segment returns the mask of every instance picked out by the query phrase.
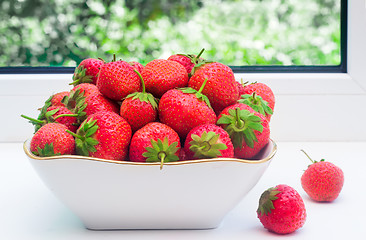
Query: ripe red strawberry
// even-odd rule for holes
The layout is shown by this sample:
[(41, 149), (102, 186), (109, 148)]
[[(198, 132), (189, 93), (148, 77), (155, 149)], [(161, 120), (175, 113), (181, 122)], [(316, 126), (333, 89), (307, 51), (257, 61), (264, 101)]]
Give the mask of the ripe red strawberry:
[(192, 54), (176, 54), (172, 55), (167, 59), (170, 60), (175, 61), (183, 65), (185, 68), (187, 72), (189, 77), (191, 77), (193, 68), (197, 65), (204, 61), (204, 59), (200, 58), (204, 50), (203, 48), (200, 53), (197, 56)]
[(75, 86), (82, 83), (89, 83), (96, 84), (97, 78), (101, 67), (104, 63), (104, 61), (98, 59), (88, 58), (82, 61), (75, 70), (73, 77), (73, 82), (69, 84)]
[(342, 189), (344, 182), (344, 175), (342, 170), (331, 162), (328, 162), (323, 159), (319, 161), (314, 161), (302, 150), (306, 155), (312, 162), (312, 164), (308, 166), (307, 170), (303, 174), (301, 178), (301, 182), (302, 186), (305, 191), (313, 200), (318, 201), (325, 202), (323, 201), (329, 202), (335, 200), (338, 196)]
[(77, 85), (71, 90), (75, 92), (78, 88), (80, 91), (80, 93), (83, 93), (85, 97), (86, 96), (94, 94), (101, 94), (99, 90), (96, 85), (89, 83), (82, 83)]
[(265, 191), (261, 196), (259, 202), (259, 206), (257, 210), (257, 216), (265, 228), (272, 232), (280, 234), (287, 234), (295, 231), (303, 226), (306, 220), (306, 212), (305, 205), (301, 197), (297, 191), (291, 187), (283, 184), (280, 184), (275, 187), (271, 188)]
[(209, 123), (215, 124), (216, 120), (216, 116), (213, 110), (210, 106), (207, 97), (201, 94), (202, 90), (205, 86), (205, 82), (201, 88), (198, 92), (191, 88), (175, 89), (170, 90), (164, 94), (161, 98), (159, 102), (159, 117), (161, 122), (166, 124), (174, 129), (179, 135), (183, 140), (190, 130), (199, 125)]
[(212, 158), (221, 157), (230, 158), (234, 157), (234, 149), (229, 134), (222, 128), (214, 124), (204, 124), (198, 126), (194, 128), (189, 132), (185, 141), (184, 148), (185, 153), (187, 159), (195, 159)]
[(131, 161), (140, 162), (161, 162), (161, 169), (164, 162), (178, 161), (181, 144), (178, 134), (171, 128), (163, 123), (155, 122), (151, 122), (146, 125), (135, 132), (131, 140), (129, 151), (129, 157)]
[(79, 124), (78, 123), (78, 117), (79, 115), (72, 112), (64, 106), (52, 106), (51, 103), (53, 96), (51, 96), (45, 103), (45, 104), (41, 109), (41, 111), (37, 119), (32, 118), (24, 115), (20, 115), (26, 119), (35, 126), (35, 132), (36, 132), (43, 126), (48, 123), (52, 123), (56, 122), (57, 123), (64, 124), (70, 131), (75, 132), (77, 129)]
[(100, 111), (91, 115), (81, 124), (76, 133), (69, 132), (75, 137), (76, 147), (76, 153), (80, 155), (113, 160), (125, 160), (128, 153), (128, 148), (132, 133), (131, 128), (127, 122), (120, 116), (114, 112), (106, 111)]
[[(275, 97), (273, 92), (271, 88), (267, 85), (263, 83), (253, 82), (255, 83), (248, 84), (244, 83), (244, 94), (241, 95), (241, 98), (246, 98), (252, 96), (255, 91), (256, 95), (261, 97), (260, 101), (264, 100), (263, 101), (263, 104), (269, 107), (272, 111), (273, 112), (275, 105)], [(270, 120), (272, 114), (266, 112), (267, 115)]]
[(207, 63), (202, 65), (195, 70), (195, 72), (189, 81), (188, 86), (194, 89), (198, 90), (206, 78), (208, 79), (206, 86), (202, 93), (208, 97), (213, 108), (217, 114), (223, 110), (224, 108), (233, 104), (237, 101), (238, 93), (238, 89), (236, 81), (234, 75), (233, 71), (227, 66), (221, 63), (215, 62)]
[(48, 123), (41, 127), (33, 136), (31, 140), (30, 147), (31, 152), (36, 155), (42, 157), (47, 157), (51, 156), (58, 155), (74, 154), (75, 148), (75, 141), (72, 135), (66, 132), (68, 130), (66, 126), (62, 124), (56, 123)]
[(186, 87), (188, 83), (188, 75), (184, 67), (180, 64), (174, 61), (167, 60), (163, 59), (155, 59), (148, 63), (143, 69), (141, 74), (145, 82), (146, 91), (152, 93), (155, 97), (159, 98), (166, 92), (171, 89), (178, 88)]
[(50, 101), (52, 106), (63, 106), (65, 105), (61, 102), (64, 97), (69, 95), (69, 91), (64, 91), (62, 92), (61, 92), (54, 94), (51, 96), (51, 100)]
[(218, 117), (217, 124), (224, 128), (229, 134), (232, 140), (234, 147), (234, 154), (236, 158), (250, 159), (254, 158), (264, 146), (268, 143), (270, 135), (270, 130), (268, 122), (265, 117), (261, 114), (255, 111), (247, 105), (241, 103), (237, 103), (228, 107), (224, 109)]
[(109, 99), (100, 94), (93, 94), (85, 97), (85, 104), (86, 106), (84, 110), (86, 114), (86, 116), (89, 116), (97, 112), (102, 111), (109, 111), (120, 114), (119, 113), (119, 106), (116, 102)]
[(144, 67), (141, 63), (134, 61), (129, 62), (129, 64), (136, 70), (140, 73), (141, 73)]
[(113, 100), (120, 101), (128, 95), (137, 91), (141, 91), (141, 83), (139, 77), (132, 66), (127, 62), (121, 60), (117, 61), (113, 61), (105, 64), (101, 67), (96, 85), (101, 93), (108, 98)]
[(158, 104), (157, 99), (155, 99), (153, 95), (145, 91), (145, 85), (141, 75), (139, 72), (137, 72), (141, 80), (142, 86), (142, 92), (136, 92), (129, 95), (123, 101), (120, 108), (120, 114), (130, 125), (133, 132), (137, 131), (139, 129), (148, 123), (156, 121), (158, 117), (158, 111), (157, 113)]

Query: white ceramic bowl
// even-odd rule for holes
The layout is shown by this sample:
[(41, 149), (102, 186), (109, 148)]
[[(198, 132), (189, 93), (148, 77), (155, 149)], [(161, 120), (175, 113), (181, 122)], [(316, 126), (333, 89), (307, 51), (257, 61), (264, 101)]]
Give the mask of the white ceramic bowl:
[(165, 163), (162, 170), (160, 170), (160, 163), (138, 163), (123, 161), (115, 161), (72, 155), (67, 155), (51, 157), (38, 157), (32, 154), (29, 149), (29, 139), (24, 144), (24, 150), (34, 168), (48, 188), (81, 219), (87, 229), (204, 229), (217, 227), (228, 212), (238, 204), (241, 200), (255, 185), (266, 170), (277, 150), (276, 144), (271, 140), (258, 156), (258, 160), (249, 160), (222, 158)]

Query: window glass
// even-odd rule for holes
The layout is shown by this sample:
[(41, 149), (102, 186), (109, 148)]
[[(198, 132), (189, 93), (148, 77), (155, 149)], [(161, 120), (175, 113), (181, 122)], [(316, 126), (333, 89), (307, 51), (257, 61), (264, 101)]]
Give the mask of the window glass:
[(198, 1), (188, 0), (132, 0), (128, 1), (118, 0), (114, 1), (92, 0), (1, 0), (0, 5), (0, 66), (76, 66), (82, 59), (90, 57), (99, 57), (109, 61), (115, 52), (118, 59), (129, 61), (138, 61), (145, 64), (155, 58), (165, 58), (174, 53), (198, 53), (205, 47), (204, 58), (213, 59), (232, 66), (273, 65), (285, 66), (290, 65), (339, 65), (341, 60), (340, 51), (340, 0), (202, 0)]

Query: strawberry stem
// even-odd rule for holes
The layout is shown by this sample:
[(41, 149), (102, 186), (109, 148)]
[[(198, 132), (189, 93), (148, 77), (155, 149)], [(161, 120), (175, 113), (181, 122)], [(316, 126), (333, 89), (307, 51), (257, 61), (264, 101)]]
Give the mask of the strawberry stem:
[(301, 149), (302, 152), (309, 158), (312, 163), (316, 163), (316, 161), (315, 161), (311, 158), (310, 157), (305, 151)]
[(238, 129), (242, 129), (245, 125), (244, 121), (241, 120), (240, 115), (240, 108), (238, 107), (235, 109), (236, 113), (236, 126)]
[(159, 162), (161, 162), (160, 166), (160, 170), (162, 170), (164, 162), (166, 155), (166, 153), (164, 152), (162, 152), (158, 154), (158, 158), (159, 157), (161, 161)]
[(146, 93), (144, 81), (141, 74), (135, 69), (134, 70), (138, 75), (141, 81), (142, 87), (142, 93)]
[(205, 86), (207, 81), (208, 81), (208, 77), (207, 79), (206, 77), (203, 83), (198, 91), (198, 93), (201, 93)]
[(196, 62), (198, 60), (204, 51), (205, 50), (204, 47), (196, 57)]

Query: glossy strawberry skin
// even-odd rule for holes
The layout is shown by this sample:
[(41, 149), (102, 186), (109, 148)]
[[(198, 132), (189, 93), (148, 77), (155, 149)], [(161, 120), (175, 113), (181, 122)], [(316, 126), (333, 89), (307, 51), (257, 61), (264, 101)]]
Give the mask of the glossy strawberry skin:
[[(65, 125), (70, 131), (75, 132), (76, 132), (77, 128), (78, 128), (77, 119), (76, 117), (68, 116), (62, 116), (64, 117), (60, 117), (53, 121)], [(70, 110), (63, 106), (52, 106), (48, 108), (47, 107), (47, 112), (49, 112), (53, 110), (58, 109), (58, 110), (52, 117), (53, 119), (60, 115), (67, 114), (73, 114)]]
[(94, 94), (101, 94), (99, 90), (96, 85), (89, 83), (82, 83), (80, 84), (79, 84), (72, 89), (74, 92), (79, 89), (81, 94), (82, 92), (84, 96), (86, 96)]
[(168, 59), (168, 60), (175, 61), (183, 65), (189, 75), (191, 73), (194, 66), (195, 66), (195, 62), (194, 64), (189, 57), (183, 55), (175, 54), (176, 55), (171, 55)]
[[(179, 135), (170, 127), (165, 124), (158, 122), (152, 122), (147, 124), (143, 127), (136, 131), (132, 137), (130, 146), (129, 151), (129, 160), (137, 162), (146, 162), (146, 158), (142, 154), (146, 151), (146, 147), (151, 147), (151, 139), (156, 141), (159, 139), (163, 141), (166, 136), (168, 139), (168, 143), (170, 144), (174, 142), (178, 143), (177, 147), (179, 148), (181, 147)], [(176, 156), (180, 156), (180, 149), (176, 152)]]
[(85, 111), (87, 116), (89, 116), (95, 113), (102, 111), (110, 111), (118, 114), (119, 112), (119, 106), (116, 102), (109, 99), (100, 94), (90, 94), (92, 95), (87, 95), (85, 98), (86, 108), (83, 110)]
[(322, 161), (311, 164), (303, 174), (301, 178), (301, 183), (303, 188), (310, 198), (316, 201), (324, 202), (328, 202), (333, 201), (338, 197), (342, 189), (344, 182), (344, 175), (342, 170), (331, 162)]
[(104, 64), (101, 68), (98, 79), (96, 85), (101, 93), (108, 98), (113, 100), (120, 101), (128, 95), (135, 92), (141, 91), (141, 84), (140, 79), (138, 75), (134, 70), (134, 69), (128, 62), (122, 61), (117, 61)]
[(38, 155), (38, 148), (39, 146), (42, 150), (46, 144), (51, 144), (52, 142), (54, 149), (54, 153), (64, 155), (74, 154), (75, 150), (75, 141), (72, 135), (66, 132), (67, 128), (65, 125), (57, 123), (47, 123), (38, 130), (34, 135), (31, 140), (30, 146), (30, 150)]
[(109, 111), (100, 111), (89, 116), (85, 121), (89, 121), (91, 119), (96, 120), (97, 130), (91, 137), (95, 139), (100, 143), (94, 146), (97, 150), (94, 152), (89, 152), (89, 156), (92, 157), (107, 159), (112, 160), (125, 160), (128, 155), (128, 148), (130, 141), (132, 133), (131, 128), (127, 121), (120, 116), (116, 113)]
[(295, 231), (303, 226), (306, 220), (306, 210), (305, 205), (301, 197), (297, 191), (291, 187), (284, 184), (280, 184), (275, 187), (275, 189), (280, 192), (275, 195), (278, 199), (272, 201), (274, 209), (272, 209), (270, 213), (266, 214), (262, 214), (257, 210), (257, 216), (265, 228), (272, 232), (280, 234), (287, 234)]
[(157, 121), (158, 117), (158, 114), (156, 109), (154, 109), (150, 103), (143, 101), (139, 99), (133, 99), (131, 96), (130, 98), (126, 98), (122, 103), (120, 109), (120, 115), (129, 123), (131, 127), (133, 132), (137, 131), (139, 129), (147, 124), (147, 123)]
[(62, 91), (64, 92), (60, 92), (53, 95), (51, 99), (51, 105), (54, 106), (64, 106), (64, 105), (61, 101), (64, 97), (69, 95), (69, 92), (67, 91)]
[(129, 62), (129, 64), (136, 70), (140, 73), (141, 73), (144, 67), (141, 63), (134, 61)]
[(247, 94), (252, 95), (254, 91), (257, 95), (261, 96), (263, 100), (268, 102), (268, 106), (273, 110), (274, 110), (275, 104), (275, 97), (273, 92), (271, 88), (267, 85), (263, 83), (253, 83), (244, 86), (244, 94)]
[(218, 143), (222, 143), (226, 145), (228, 149), (222, 150), (220, 150), (221, 156), (216, 156), (219, 158), (233, 158), (234, 156), (234, 148), (229, 135), (225, 130), (218, 126), (214, 124), (202, 124), (192, 129), (188, 134), (185, 141), (184, 146), (185, 158), (188, 159), (198, 159), (194, 157), (194, 153), (190, 149), (190, 143), (193, 139), (192, 138), (192, 134), (196, 134), (200, 137), (203, 132), (209, 133), (207, 132), (213, 132), (220, 135), (220, 137), (218, 141)]
[(245, 92), (244, 85), (241, 83), (237, 81), (236, 83), (238, 87), (238, 99), (242, 98), (241, 97), (241, 95), (246, 94)]
[[(257, 131), (253, 131), (256, 136), (258, 141), (254, 143), (254, 147), (252, 148), (247, 145), (244, 140), (241, 148), (234, 148), (234, 153), (235, 157), (243, 159), (253, 159), (268, 142), (269, 141), (270, 133), (270, 129), (269, 124), (267, 120), (263, 115), (259, 113), (254, 111), (252, 108), (247, 105), (241, 103), (237, 103), (235, 104), (230, 106), (224, 109), (216, 119), (220, 119), (224, 113), (225, 114), (228, 115), (230, 109), (234, 109), (238, 107), (242, 110), (247, 110), (254, 114), (256, 116), (260, 117), (263, 127), (263, 131), (261, 132)], [(225, 128), (224, 125), (219, 125), (224, 128)]]
[(215, 62), (205, 64), (197, 69), (189, 81), (188, 86), (198, 91), (207, 77), (208, 80), (202, 92), (205, 95), (209, 98), (211, 105), (215, 111), (217, 113), (221, 112), (224, 108), (233, 104), (237, 101), (238, 95), (238, 87), (234, 75), (233, 71), (227, 66), (221, 63)]
[[(80, 63), (77, 68), (82, 68), (82, 67), (86, 69), (85, 74), (85, 76), (90, 76), (90, 77), (92, 81), (91, 83), (95, 85), (97, 80), (98, 74), (100, 70), (101, 66), (105, 63), (101, 60), (92, 58), (89, 58), (85, 59), (81, 62)], [(74, 72), (74, 79), (76, 74)], [(76, 70), (75, 72), (77, 72)]]
[(188, 83), (188, 74), (185, 68), (180, 64), (174, 61), (167, 60), (163, 59), (155, 59), (148, 63), (144, 68), (141, 73), (142, 77), (145, 81), (146, 91), (154, 95), (155, 97), (160, 98), (166, 92), (171, 89), (178, 88), (186, 87)]
[(183, 140), (190, 130), (199, 125), (209, 123), (214, 124), (216, 121), (216, 116), (213, 110), (203, 101), (198, 99), (194, 94), (190, 94), (184, 93), (180, 90), (176, 89), (172, 89), (165, 93), (162, 97), (159, 102), (159, 117), (161, 122), (166, 124), (174, 129), (179, 135)]

